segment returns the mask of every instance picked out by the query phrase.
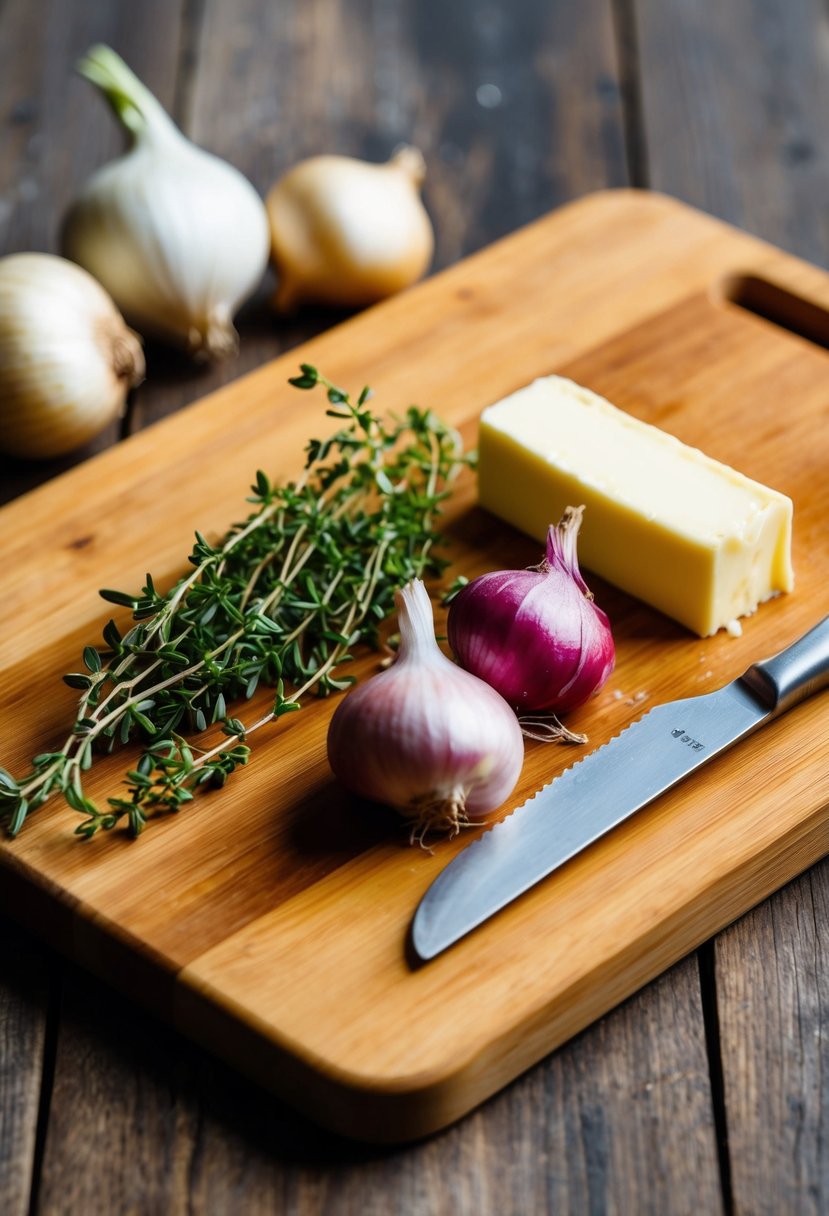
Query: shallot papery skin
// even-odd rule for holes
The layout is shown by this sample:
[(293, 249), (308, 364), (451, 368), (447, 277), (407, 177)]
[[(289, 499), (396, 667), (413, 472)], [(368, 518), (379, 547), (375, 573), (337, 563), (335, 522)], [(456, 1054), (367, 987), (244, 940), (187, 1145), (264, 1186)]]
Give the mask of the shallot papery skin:
[(393, 666), (354, 687), (339, 705), (331, 721), (328, 736), (328, 760), (335, 775), (356, 795), (394, 807), (411, 823), (413, 840), (433, 830), (457, 832), (458, 826), (498, 808), (514, 789), (522, 768), (524, 751), (522, 734), (514, 713), (494, 688), (452, 663), (440, 650), (435, 640), (431, 604), (422, 582), (414, 580), (396, 595), (401, 642)]
[(537, 568), (493, 572), (482, 575), (465, 586), (451, 603), (448, 620), (448, 641), (460, 665), (490, 684), (519, 712), (566, 712), (581, 705), (608, 680), (615, 662), (615, 649), (608, 618), (595, 604), (579, 570), (575, 544), (584, 508), (568, 508), (558, 527), (549, 527), (545, 559)]

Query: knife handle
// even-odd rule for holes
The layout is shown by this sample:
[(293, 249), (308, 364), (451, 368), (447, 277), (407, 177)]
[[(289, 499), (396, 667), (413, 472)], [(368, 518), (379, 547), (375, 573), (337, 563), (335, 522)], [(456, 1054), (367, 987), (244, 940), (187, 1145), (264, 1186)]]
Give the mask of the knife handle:
[(777, 655), (752, 665), (741, 678), (755, 696), (771, 709), (775, 715), (781, 714), (796, 704), (829, 685), (829, 615), (811, 630)]

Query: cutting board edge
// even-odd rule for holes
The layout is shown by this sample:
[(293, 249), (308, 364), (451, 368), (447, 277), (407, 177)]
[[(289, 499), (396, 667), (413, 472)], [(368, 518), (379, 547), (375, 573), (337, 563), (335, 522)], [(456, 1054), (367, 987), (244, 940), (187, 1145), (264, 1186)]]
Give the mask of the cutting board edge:
[[(418, 1074), (380, 1079), (352, 1074), (318, 1058), (307, 1058), (299, 1044), (280, 1041), (267, 1027), (189, 973), (189, 967), (167, 971), (164, 985), (143, 983), (154, 963), (130, 948), (129, 941), (108, 934), (104, 925), (85, 926), (80, 940), (75, 930), (76, 908), (65, 905), (73, 924), (54, 936), (48, 922), (32, 927), (14, 898), (21, 886), (0, 887), (0, 909), (113, 989), (121, 992), (266, 1090), (295, 1107), (315, 1123), (349, 1139), (372, 1143), (405, 1144), (427, 1137), (453, 1124), (595, 1021), (607, 1014), (681, 959), (826, 856), (829, 801), (800, 823), (798, 833), (774, 840), (742, 871), (725, 876), (643, 937), (627, 944), (604, 972), (605, 988), (593, 984), (591, 975), (529, 1011), (523, 1021), (508, 1028), (484, 1050), (444, 1068)], [(98, 935), (106, 948), (98, 951), (87, 944)]]
[(171, 1021), (173, 985), (180, 966), (160, 951), (141, 941), (78, 896), (58, 887), (53, 881), (38, 873), (26, 862), (15, 858), (10, 849), (0, 850), (0, 911), (37, 936), (43, 942), (129, 998), (135, 999), (162, 1019)]
[(604, 989), (589, 975), (528, 1011), (523, 1020), (508, 1027), (484, 1049), (465, 1059), (454, 1058), (444, 1067), (413, 1074), (378, 1078), (349, 1072), (326, 1060), (306, 1055), (300, 1044), (281, 1040), (269, 1026), (182, 967), (176, 978), (173, 996), (173, 1023), (179, 1030), (320, 1125), (349, 1139), (372, 1143), (410, 1143), (449, 1127), (710, 939), (827, 855), (829, 800), (798, 825), (798, 832), (773, 840), (739, 872), (733, 871), (699, 891), (695, 899), (652, 927), (645, 936), (627, 943), (603, 970)]

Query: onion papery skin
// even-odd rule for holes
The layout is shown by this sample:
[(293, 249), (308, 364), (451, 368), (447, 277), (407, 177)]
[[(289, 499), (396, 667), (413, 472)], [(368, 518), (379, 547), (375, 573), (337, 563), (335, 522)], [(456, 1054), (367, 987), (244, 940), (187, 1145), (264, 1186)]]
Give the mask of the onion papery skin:
[(128, 391), (143, 379), (145, 367), (140, 341), (125, 323), (111, 298), (93, 277), (73, 263), (50, 254), (22, 253), (0, 258), (0, 452), (22, 459), (51, 459), (68, 454), (90, 441), (124, 413)]
[(131, 151), (97, 171), (67, 213), (61, 231), (61, 252), (96, 276), (138, 331), (176, 343), (194, 356), (218, 360), (236, 354), (239, 339), (231, 319), (243, 301), (251, 295), (262, 278), (268, 255), (267, 218), (261, 201), (250, 184), (229, 165), (181, 140), (171, 140), (172, 152), (159, 152), (156, 144), (138, 143)]
[(615, 648), (607, 616), (593, 601), (577, 567), (573, 535), (572, 558), (555, 551), (556, 529), (550, 528), (547, 559), (538, 569), (494, 572), (482, 575), (465, 586), (451, 603), (448, 620), (448, 641), (460, 665), (488, 683), (520, 714), (528, 712), (564, 713), (580, 706), (606, 683), (615, 665)]
[(339, 705), (331, 721), (328, 736), (328, 757), (333, 773), (356, 795), (391, 806), (412, 822), (413, 839), (433, 830), (457, 831), (460, 825), (492, 812), (506, 800), (517, 783), (523, 763), (523, 740), (516, 716), (495, 689), (446, 659), (434, 640), (429, 607), (431, 647), (403, 651), (391, 668), (354, 687)]
[(273, 304), (278, 313), (290, 313), (307, 302), (341, 308), (364, 308), (405, 289), (424, 275), (433, 257), (434, 230), (419, 196), (426, 166), (418, 149), (403, 146), (386, 164), (372, 164), (349, 157), (330, 155), (314, 157), (296, 164), (273, 185), (266, 198), (271, 236), (271, 253), (279, 281)]
[(270, 237), (265, 205), (250, 182), (235, 167), (193, 144), (178, 130), (162, 106), (120, 58), (106, 46), (92, 47), (78, 69), (104, 93), (133, 141), (128, 151), (100, 168), (90, 177), (64, 217), (60, 238), (62, 254), (86, 269), (104, 286), (122, 312), (138, 330), (181, 346), (197, 359), (223, 359), (238, 351), (238, 335), (231, 320), (241, 304), (255, 292), (267, 265)]

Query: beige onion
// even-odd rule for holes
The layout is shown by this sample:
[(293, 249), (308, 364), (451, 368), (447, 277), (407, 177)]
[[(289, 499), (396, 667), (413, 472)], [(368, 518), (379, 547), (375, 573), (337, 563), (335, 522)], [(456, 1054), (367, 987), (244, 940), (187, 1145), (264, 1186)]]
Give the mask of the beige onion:
[(236, 353), (239, 339), (231, 319), (242, 303), (255, 291), (267, 266), (269, 239), (265, 206), (251, 183), (230, 164), (194, 145), (181, 134), (158, 101), (110, 48), (96, 45), (79, 64), (79, 71), (101, 90), (134, 141), (130, 150), (94, 173), (66, 214), (61, 233), (61, 252), (90, 271), (104, 285), (126, 317), (142, 332), (174, 342), (200, 358), (220, 359)]
[(434, 242), (432, 226), (419, 195), (426, 170), (421, 152), (412, 147), (402, 147), (387, 164), (377, 165), (344, 156), (326, 155), (302, 161), (280, 178), (266, 197), (271, 236), (271, 252), (279, 278), (274, 304), (278, 311), (289, 311), (305, 301), (352, 308), (369, 305), (403, 289), (424, 275), (432, 258)]
[(144, 377), (144, 360), (139, 339), (127, 326), (108, 294), (87, 272), (67, 260), (48, 254), (22, 253), (0, 258), (0, 450), (16, 457), (49, 458), (65, 454), (91, 440), (124, 411), (128, 390)]

